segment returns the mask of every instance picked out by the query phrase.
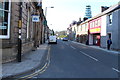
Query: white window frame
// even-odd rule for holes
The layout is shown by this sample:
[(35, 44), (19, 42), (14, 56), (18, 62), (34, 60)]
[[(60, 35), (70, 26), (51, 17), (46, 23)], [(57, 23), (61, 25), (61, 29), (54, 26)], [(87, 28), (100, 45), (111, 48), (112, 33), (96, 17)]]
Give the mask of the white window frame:
[[(112, 13), (108, 15), (109, 26), (110, 25), (112, 25), (112, 18), (113, 20), (112, 16), (113, 17)], [(111, 23), (110, 21), (111, 19)]]
[[(4, 10), (2, 11), (7, 11), (8, 13), (8, 26), (6, 27), (8, 27), (7, 31), (7, 35), (0, 35), (0, 39), (9, 39), (10, 37), (10, 21), (11, 9), (11, 0), (9, 0), (9, 10)], [(2, 9), (1, 8), (1, 10), (2, 10)]]

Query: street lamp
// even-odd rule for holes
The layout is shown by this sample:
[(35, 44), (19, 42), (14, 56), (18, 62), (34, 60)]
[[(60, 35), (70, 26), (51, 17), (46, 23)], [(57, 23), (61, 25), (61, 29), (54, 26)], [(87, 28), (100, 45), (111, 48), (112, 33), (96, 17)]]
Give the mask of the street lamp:
[[(45, 19), (47, 15), (47, 8), (55, 8), (52, 6), (50, 7), (46, 7), (45, 10)], [(45, 30), (44, 28), (44, 35), (47, 28), (45, 27), (44, 26)], [(44, 44), (45, 42), (45, 34), (44, 36)], [(46, 18), (46, 20), (47, 20), (47, 19)], [(47, 34), (48, 34), (48, 33), (47, 32)], [(48, 39), (48, 36), (47, 37)]]
[(47, 14), (47, 8), (54, 8), (54, 6), (50, 6), (52, 7), (46, 7), (45, 10), (45, 18)]

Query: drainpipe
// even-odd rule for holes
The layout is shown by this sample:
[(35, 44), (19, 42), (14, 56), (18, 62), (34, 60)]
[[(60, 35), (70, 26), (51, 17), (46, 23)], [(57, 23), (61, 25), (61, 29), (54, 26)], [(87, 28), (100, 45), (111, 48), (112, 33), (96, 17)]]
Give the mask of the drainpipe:
[(18, 51), (17, 58), (18, 62), (21, 62), (21, 57), (22, 45), (21, 32), (22, 32), (21, 27), (22, 29), (22, 2), (21, 0), (19, 7), (19, 19), (18, 23), (19, 31), (18, 44)]

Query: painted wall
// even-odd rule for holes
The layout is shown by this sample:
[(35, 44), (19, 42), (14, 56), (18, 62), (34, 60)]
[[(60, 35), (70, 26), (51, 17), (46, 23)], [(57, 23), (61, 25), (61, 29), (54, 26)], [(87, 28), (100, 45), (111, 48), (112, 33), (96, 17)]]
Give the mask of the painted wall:
[[(119, 10), (115, 11), (111, 14), (113, 15), (112, 18), (112, 25), (109, 25), (108, 21), (107, 19), (107, 33), (111, 33), (112, 36), (111, 37), (113, 44), (112, 43), (111, 48), (116, 49), (120, 48), (118, 46), (118, 23), (119, 17), (118, 19), (119, 13), (118, 15), (118, 11)], [(108, 19), (108, 15), (107, 18)], [(108, 39), (108, 36), (107, 37)]]
[(101, 47), (106, 48), (107, 44), (106, 45), (107, 36), (106, 38), (107, 34), (107, 28), (106, 30), (107, 24), (107, 15), (105, 15), (101, 17), (101, 46), (100, 44)]
[[(101, 34), (101, 47), (102, 47), (106, 48), (107, 46), (107, 42), (106, 44), (108, 37), (109, 39), (108, 34), (111, 33), (112, 44), (111, 47), (113, 49), (117, 49), (115, 50), (120, 49), (120, 45), (119, 47), (120, 43), (119, 41), (120, 37), (119, 38), (120, 34), (120, 30), (119, 28), (120, 26), (120, 22), (119, 24), (120, 20), (120, 10), (117, 10), (113, 12), (106, 15), (106, 27), (106, 31), (103, 32), (101, 32), (105, 34)], [(112, 24), (109, 24), (109, 15), (112, 14)], [(105, 23), (105, 17), (104, 15), (102, 18), (102, 23), (104, 23)], [(101, 28), (105, 27), (105, 24), (102, 24), (102, 27)], [(106, 34), (104, 33), (106, 32)]]
[(118, 20), (119, 18), (118, 23), (118, 47), (120, 50), (120, 9), (118, 12)]

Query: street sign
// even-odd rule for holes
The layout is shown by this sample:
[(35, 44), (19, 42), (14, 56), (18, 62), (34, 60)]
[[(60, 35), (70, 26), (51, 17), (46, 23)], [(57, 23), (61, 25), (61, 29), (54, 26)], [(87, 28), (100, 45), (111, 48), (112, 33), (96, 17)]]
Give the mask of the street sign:
[(32, 21), (35, 22), (39, 22), (40, 20), (38, 15), (32, 15)]

